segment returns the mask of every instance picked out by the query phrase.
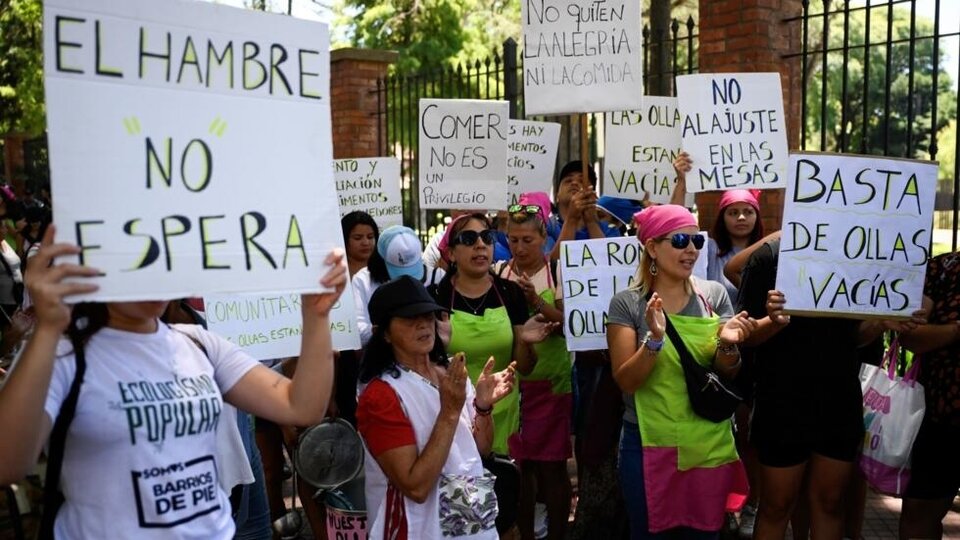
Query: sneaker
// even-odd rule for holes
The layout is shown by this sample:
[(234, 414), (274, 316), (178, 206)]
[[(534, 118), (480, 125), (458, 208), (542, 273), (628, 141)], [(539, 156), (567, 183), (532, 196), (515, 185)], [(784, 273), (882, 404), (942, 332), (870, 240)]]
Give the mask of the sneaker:
[(542, 503), (536, 503), (535, 507), (534, 534), (536, 539), (543, 539), (547, 537), (548, 533), (548, 518), (546, 505)]
[(739, 536), (743, 539), (751, 539), (753, 536), (755, 527), (756, 515), (757, 511), (755, 506), (745, 505), (740, 514), (740, 519)]

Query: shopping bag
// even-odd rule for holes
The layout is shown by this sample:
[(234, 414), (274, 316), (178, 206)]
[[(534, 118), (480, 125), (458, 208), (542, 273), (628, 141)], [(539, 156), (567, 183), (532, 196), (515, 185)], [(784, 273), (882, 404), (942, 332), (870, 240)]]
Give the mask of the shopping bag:
[(909, 481), (910, 454), (925, 412), (924, 388), (916, 379), (920, 364), (916, 359), (902, 378), (896, 375), (898, 344), (896, 338), (885, 355), (886, 369), (876, 369), (867, 378), (863, 387), (864, 424), (866, 433), (860, 460), (860, 468), (869, 484), (879, 492), (895, 496), (902, 496)]

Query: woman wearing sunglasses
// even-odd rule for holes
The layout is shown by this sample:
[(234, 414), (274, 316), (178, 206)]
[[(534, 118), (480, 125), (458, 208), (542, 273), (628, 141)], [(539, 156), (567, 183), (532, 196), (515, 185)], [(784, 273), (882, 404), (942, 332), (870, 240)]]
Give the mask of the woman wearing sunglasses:
[(620, 455), (620, 474), (633, 538), (658, 538), (668, 530), (679, 538), (718, 538), (724, 519), (726, 500), (740, 466), (730, 420), (715, 423), (697, 416), (691, 408), (677, 346), (666, 335), (667, 317), (694, 358), (703, 365), (710, 366), (722, 377), (734, 377), (740, 365), (739, 345), (757, 325), (745, 312), (734, 314), (727, 292), (721, 284), (692, 277), (693, 268), (704, 243), (695, 218), (684, 208), (675, 204), (648, 208), (636, 216), (639, 239), (644, 249), (632, 288), (614, 295), (609, 308), (607, 335), (614, 377), (624, 394), (625, 408)]
[[(512, 457), (521, 461), (522, 481), (519, 525), (522, 538), (534, 538), (535, 504), (539, 494), (546, 504), (548, 520), (548, 538), (565, 538), (570, 508), (571, 487), (565, 464), (572, 453), (570, 434), (572, 410), (571, 365), (564, 338), (556, 333), (534, 346), (538, 360), (531, 373), (523, 376), (520, 385), (520, 432), (509, 440)], [(563, 314), (559, 302), (555, 267), (549, 264), (544, 249), (547, 236), (545, 211), (524, 193), (517, 204), (508, 208), (507, 236), (513, 257), (496, 267), (496, 274), (520, 285), (526, 300), (527, 310), (531, 315), (542, 314), (548, 320), (562, 324)]]
[[(441, 242), (441, 250), (450, 265), (450, 271), (431, 292), (438, 304), (451, 310), (448, 351), (465, 353), (467, 368), (474, 385), (489, 357), (495, 358), (494, 371), (500, 371), (516, 360), (518, 372), (530, 374), (536, 358), (529, 344), (542, 341), (555, 326), (547, 323), (542, 319), (528, 318), (527, 303), (520, 286), (490, 273), (495, 232), (485, 214), (473, 213), (458, 217), (449, 225), (445, 237)], [(507, 455), (509, 451), (507, 441), (510, 435), (516, 433), (519, 425), (519, 391), (515, 389), (511, 394), (496, 404), (493, 410), (494, 436), (492, 448), (495, 453)]]

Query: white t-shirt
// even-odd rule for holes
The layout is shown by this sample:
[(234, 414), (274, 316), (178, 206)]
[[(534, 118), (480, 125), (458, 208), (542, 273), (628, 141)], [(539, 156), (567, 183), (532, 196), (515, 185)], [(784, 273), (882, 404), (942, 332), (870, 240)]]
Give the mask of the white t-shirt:
[[(65, 498), (54, 525), (56, 538), (231, 539), (234, 532), (228, 495), (218, 484), (216, 431), (219, 421), (236, 422), (235, 417), (224, 417), (222, 395), (258, 363), (233, 344), (194, 325), (177, 325), (175, 331), (161, 324), (155, 334), (139, 334), (105, 328), (96, 333), (85, 346), (86, 370), (76, 412), (66, 438), (60, 486)], [(63, 339), (59, 345), (44, 409), (53, 422), (77, 372), (70, 341)], [(177, 330), (194, 334), (206, 348), (209, 360), (188, 337)]]

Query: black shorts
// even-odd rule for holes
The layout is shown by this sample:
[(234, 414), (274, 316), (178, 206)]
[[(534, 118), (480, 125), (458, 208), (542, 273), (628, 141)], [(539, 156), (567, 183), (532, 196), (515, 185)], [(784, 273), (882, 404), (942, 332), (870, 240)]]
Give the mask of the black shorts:
[(757, 399), (750, 431), (750, 439), (756, 450), (760, 464), (770, 467), (791, 467), (807, 462), (814, 454), (845, 462), (855, 462), (864, 437), (862, 414), (857, 411), (843, 411), (836, 409), (833, 414), (823, 414), (805, 418), (794, 411), (788, 412), (777, 406), (770, 407), (778, 410), (764, 409), (765, 405), (773, 405)]
[(905, 497), (919, 499), (953, 499), (960, 488), (960, 427), (937, 423), (925, 418), (913, 446), (911, 457), (911, 475)]

